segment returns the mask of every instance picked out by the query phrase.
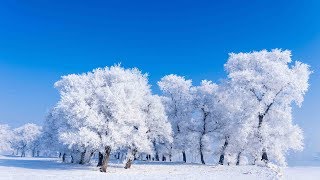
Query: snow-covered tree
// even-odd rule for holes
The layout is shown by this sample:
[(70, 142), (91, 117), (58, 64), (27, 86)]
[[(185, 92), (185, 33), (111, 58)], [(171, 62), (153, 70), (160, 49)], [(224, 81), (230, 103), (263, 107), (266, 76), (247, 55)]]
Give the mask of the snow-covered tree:
[(252, 153), (256, 159), (260, 159), (266, 162), (270, 159), (281, 164), (285, 164), (285, 153), (290, 149), (299, 150), (303, 147), (302, 142), (303, 136), (300, 128), (292, 123), (292, 104), (294, 103), (301, 107), (304, 95), (308, 89), (308, 81), (310, 73), (309, 66), (300, 62), (292, 63), (291, 56), (291, 52), (287, 50), (284, 51), (277, 49), (270, 51), (263, 50), (258, 52), (246, 53), (231, 53), (228, 61), (225, 65), (231, 86), (237, 91), (243, 100), (250, 105), (247, 110), (251, 112), (253, 117), (255, 117), (255, 125), (254, 134), (249, 142)]
[(185, 153), (188, 149), (188, 140), (187, 136), (189, 132), (186, 126), (190, 123), (192, 116), (192, 97), (191, 92), (192, 82), (191, 80), (187, 80), (183, 77), (178, 76), (173, 74), (169, 75), (163, 77), (158, 83), (159, 86), (164, 96), (163, 100), (165, 104), (168, 117), (173, 129), (174, 137), (173, 148), (182, 152), (183, 161), (186, 162), (186, 153)]
[(168, 120), (165, 110), (165, 108), (162, 102), (160, 97), (156, 95), (153, 95), (146, 98), (146, 107), (145, 111), (146, 115), (146, 120), (147, 126), (149, 130), (147, 131), (148, 137), (152, 143), (153, 145), (155, 155), (159, 160), (159, 153), (160, 153), (164, 156), (166, 153), (169, 157), (170, 160), (171, 158), (171, 152), (170, 154), (171, 146), (173, 141), (172, 134), (172, 130), (170, 122)]
[(217, 93), (219, 101), (218, 106), (222, 114), (219, 119), (219, 123), (223, 125), (222, 126), (217, 133), (216, 140), (220, 141), (220, 145), (218, 144), (216, 151), (219, 155), (219, 164), (235, 164), (240, 165), (242, 157), (247, 156), (248, 144), (248, 140), (253, 133), (256, 125), (256, 121), (252, 112), (254, 105), (244, 100), (239, 91), (228, 82), (224, 82), (219, 85), (219, 89)]
[(200, 155), (201, 164), (205, 164), (204, 154), (211, 151), (212, 145), (213, 140), (214, 142), (214, 133), (219, 129), (221, 124), (217, 123), (220, 121), (221, 117), (219, 117), (218, 99), (217, 98), (216, 93), (218, 86), (210, 81), (203, 80), (200, 86), (192, 87), (193, 105), (193, 118), (187, 129), (193, 133), (189, 137), (193, 145), (193, 147), (197, 149)]
[(0, 124), (0, 152), (3, 151), (7, 151), (11, 149), (11, 146), (10, 141), (12, 141), (13, 136), (12, 132), (9, 127), (8, 125), (4, 124)]
[(47, 156), (54, 155), (54, 157), (58, 151), (60, 155), (61, 158), (62, 156), (62, 161), (65, 162), (65, 159), (67, 155), (71, 155), (71, 152), (65, 144), (61, 141), (59, 137), (60, 135), (60, 129), (64, 129), (66, 125), (62, 119), (63, 119), (62, 115), (58, 113), (58, 109), (54, 108), (50, 110), (50, 111), (46, 117), (44, 123), (43, 127), (42, 140), (42, 146), (41, 144), (42, 149)]
[(40, 136), (42, 127), (35, 124), (29, 123), (26, 124), (13, 130), (14, 134), (14, 136), (13, 143), (16, 148), (21, 151), (21, 157), (22, 157), (26, 156), (26, 152), (29, 150), (33, 151), (34, 149), (35, 151), (36, 142)]
[(92, 155), (92, 152), (100, 147), (100, 139), (96, 131), (98, 125), (96, 118), (96, 112), (92, 105), (94, 101), (93, 92), (93, 87), (91, 81), (93, 76), (91, 72), (87, 74), (78, 74), (80, 75), (72, 74), (67, 76), (63, 76), (61, 80), (55, 83), (56, 88), (59, 90), (61, 96), (60, 100), (54, 108), (53, 113), (54, 119), (59, 120), (55, 123), (61, 124), (58, 130), (59, 136), (59, 141), (61, 142), (69, 148), (73, 163), (86, 164), (90, 159), (87, 155)]
[[(60, 92), (61, 98), (55, 108), (59, 117), (63, 122), (63, 127), (59, 129), (59, 140), (71, 148), (80, 150), (85, 154), (87, 149), (96, 149), (103, 154), (101, 171), (105, 172), (107, 168), (107, 164), (112, 151), (117, 151), (120, 149), (128, 151), (127, 162), (126, 167), (129, 168), (134, 157), (138, 153), (152, 153), (152, 137), (156, 135), (160, 138), (156, 141), (163, 139), (170, 141), (166, 133), (170, 133), (170, 129), (166, 132), (159, 129), (158, 133), (148, 125), (152, 121), (160, 121), (165, 127), (170, 128), (166, 122), (166, 117), (160, 114), (161, 110), (152, 109), (159, 106), (154, 99), (151, 104), (147, 101), (152, 95), (147, 79), (147, 75), (143, 74), (136, 68), (130, 69), (125, 69), (119, 66), (111, 66), (113, 67), (99, 68), (85, 74), (64, 76), (55, 85)], [(151, 110), (155, 113), (159, 110), (159, 114), (154, 114), (146, 113), (146, 111)]]

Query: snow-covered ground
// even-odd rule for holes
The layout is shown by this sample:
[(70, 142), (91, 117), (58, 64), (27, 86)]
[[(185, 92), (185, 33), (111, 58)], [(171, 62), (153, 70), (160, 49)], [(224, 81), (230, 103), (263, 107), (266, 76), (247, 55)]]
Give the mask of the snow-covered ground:
[(132, 169), (126, 170), (121, 164), (111, 163), (107, 174), (99, 172), (97, 167), (91, 166), (85, 166), (60, 163), (57, 159), (49, 158), (25, 158), (4, 156), (0, 156), (0, 180), (11, 180), (28, 179), (32, 180), (45, 179), (52, 179), (56, 180), (63, 179), (185, 179), (183, 180), (192, 179), (244, 179), (248, 180), (253, 179), (294, 179), (301, 179), (305, 180), (320, 179), (320, 167), (291, 167), (283, 169), (281, 174), (278, 174), (273, 170), (269, 168), (254, 166), (215, 166), (191, 164), (169, 163), (138, 162), (133, 165)]

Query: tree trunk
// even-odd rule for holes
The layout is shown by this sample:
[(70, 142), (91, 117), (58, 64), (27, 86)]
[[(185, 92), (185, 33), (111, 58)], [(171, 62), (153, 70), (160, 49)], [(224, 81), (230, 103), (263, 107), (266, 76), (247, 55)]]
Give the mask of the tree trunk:
[[(258, 129), (258, 134), (259, 138), (258, 136), (260, 143), (264, 144), (263, 143), (263, 138), (260, 131), (262, 125), (263, 119), (265, 114), (267, 113), (269, 109), (272, 104), (268, 106), (268, 108), (264, 114), (264, 115), (260, 115), (258, 116), (259, 120)], [(265, 162), (266, 163), (268, 162), (268, 158), (267, 153), (265, 148), (263, 146), (262, 152), (262, 156), (261, 161)]]
[(204, 164), (205, 164), (204, 157), (202, 151), (200, 153), (201, 163)]
[(224, 154), (221, 154), (219, 160), (219, 164), (222, 165), (223, 165), (224, 161)]
[(163, 154), (162, 161), (166, 161), (166, 158)]
[(131, 152), (132, 154), (131, 153), (132, 156), (129, 155), (128, 161), (126, 163), (125, 167), (123, 168), (128, 169), (131, 167), (132, 163), (135, 158), (135, 156), (137, 152), (137, 150), (135, 149)]
[(237, 160), (236, 165), (240, 165), (240, 163), (241, 151), (240, 151), (237, 156)]
[(228, 138), (227, 136), (224, 144), (225, 145), (223, 145), (221, 154), (219, 160), (219, 164), (222, 165), (224, 164), (224, 161), (225, 151), (228, 145)]
[(110, 158), (111, 148), (110, 146), (106, 146), (105, 149), (105, 151), (103, 157), (101, 169), (101, 172), (106, 172), (108, 164), (109, 158)]
[(155, 159), (155, 161), (159, 161), (159, 156), (158, 152), (156, 152)]
[(103, 155), (100, 151), (98, 157), (98, 162), (97, 167), (101, 167), (102, 166), (103, 156)]
[(62, 162), (65, 162), (66, 154), (65, 152), (62, 157)]
[(200, 148), (199, 146), (200, 153), (200, 157), (202, 165), (203, 164), (205, 164), (203, 152), (203, 147), (202, 140), (203, 134), (200, 139)]
[(128, 161), (126, 163), (125, 167), (123, 168), (128, 169), (131, 167), (132, 163), (132, 159), (128, 159)]
[(268, 158), (267, 153), (265, 148), (263, 148), (262, 153), (262, 159), (261, 160), (266, 163), (268, 163)]
[(71, 163), (74, 163), (74, 158), (71, 154)]
[(79, 164), (85, 164), (84, 158), (85, 159), (86, 150), (83, 152), (81, 152), (81, 155)]
[(201, 163), (204, 164), (205, 164), (203, 152), (203, 144), (202, 140), (206, 133), (206, 128), (207, 130), (206, 124), (207, 124), (206, 122), (208, 114), (204, 108), (201, 108), (201, 109), (203, 113), (203, 125), (202, 132), (201, 136), (199, 140), (200, 148), (199, 146), (200, 153)]
[(173, 148), (171, 144), (169, 154), (169, 159), (171, 163), (172, 160), (172, 148)]
[(186, 155), (185, 151), (182, 151), (183, 159), (183, 160), (186, 164)]

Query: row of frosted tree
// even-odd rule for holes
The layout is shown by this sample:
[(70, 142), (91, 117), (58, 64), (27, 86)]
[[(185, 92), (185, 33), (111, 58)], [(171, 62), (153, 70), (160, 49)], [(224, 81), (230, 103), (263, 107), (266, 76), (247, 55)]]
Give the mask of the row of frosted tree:
[(87, 73), (63, 76), (55, 85), (60, 94), (60, 99), (50, 112), (42, 128), (41, 145), (44, 149), (59, 152), (62, 160), (66, 162), (66, 157), (71, 157), (71, 163), (87, 164), (95, 154), (102, 172), (106, 172), (110, 157), (124, 157), (125, 168), (129, 168), (135, 159), (191, 162), (195, 160), (204, 164), (208, 161), (223, 165), (233, 165), (266, 163), (270, 162), (282, 165), (286, 164), (285, 158), (287, 153), (292, 150), (301, 150), (303, 146), (303, 137), (302, 130), (293, 122), (292, 109), (296, 106), (300, 107), (304, 96), (308, 89), (308, 82), (311, 72), (308, 65), (297, 61), (292, 63), (290, 51), (275, 49), (271, 51), (262, 50), (258, 52), (230, 54), (227, 62), (224, 66), (228, 77), (216, 84), (209, 80), (204, 80), (197, 86), (193, 85), (191, 80), (181, 76), (171, 74), (163, 77), (158, 83), (162, 95), (153, 94), (148, 80), (148, 76), (136, 68), (126, 69), (118, 65), (103, 68), (99, 68)]
[(45, 149), (42, 145), (42, 127), (35, 124), (29, 123), (14, 129), (10, 129), (9, 125), (4, 124), (0, 124), (0, 152), (3, 151), (12, 151), (12, 155), (18, 155), (22, 157), (29, 155), (33, 156), (33, 157), (41, 155), (40, 154), (40, 150), (41, 150), (43, 154), (50, 151), (45, 151)]

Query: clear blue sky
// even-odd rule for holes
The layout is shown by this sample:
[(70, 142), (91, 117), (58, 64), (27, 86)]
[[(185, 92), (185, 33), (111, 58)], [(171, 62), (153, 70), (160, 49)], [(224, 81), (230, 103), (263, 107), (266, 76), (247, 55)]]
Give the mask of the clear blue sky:
[(58, 95), (52, 84), (62, 75), (70, 73), (79, 73), (88, 71), (98, 67), (109, 66), (119, 62), (126, 67), (138, 67), (144, 72), (148, 72), (154, 91), (158, 92), (156, 82), (164, 75), (171, 73), (176, 73), (193, 79), (196, 85), (202, 79), (209, 79), (217, 82), (226, 76), (223, 69), (223, 65), (227, 60), (229, 52), (235, 52), (277, 48), (289, 49), (293, 50), (293, 58), (310, 64), (314, 72), (311, 78), (311, 86), (302, 108), (294, 110), (294, 119), (305, 131), (307, 151), (320, 151), (320, 142), (316, 138), (320, 136), (320, 124), (319, 120), (320, 100), (320, 4), (316, 0), (300, 1), (289, 0), (279, 1), (246, 0), (242, 1), (173, 1), (124, 1), (120, 0), (108, 1), (96, 1), (32, 0), (28, 1), (16, 0), (2, 0), (0, 6), (0, 123), (9, 123), (13, 128), (30, 121), (41, 124), (47, 111), (58, 99)]

